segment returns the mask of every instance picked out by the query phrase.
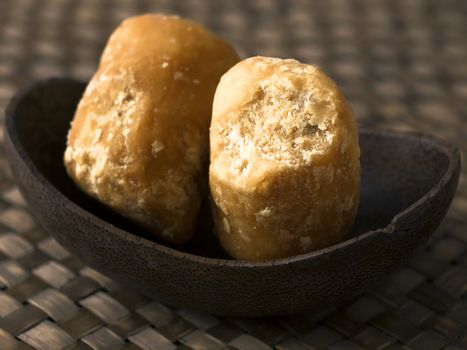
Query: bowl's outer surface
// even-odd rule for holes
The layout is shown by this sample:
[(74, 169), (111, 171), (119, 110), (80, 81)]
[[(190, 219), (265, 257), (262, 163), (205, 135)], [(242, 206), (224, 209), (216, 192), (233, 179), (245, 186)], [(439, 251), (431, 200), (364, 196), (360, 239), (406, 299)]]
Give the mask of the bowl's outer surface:
[(458, 182), (460, 163), (458, 150), (446, 143), (431, 137), (414, 134), (362, 131), (361, 136), (362, 159), (362, 192), (359, 212), (354, 230), (364, 232), (337, 245), (320, 251), (290, 258), (255, 263), (251, 262), (207, 258), (179, 251), (128, 232), (100, 218), (105, 216), (90, 201), (88, 205), (67, 177), (63, 168), (62, 159), (67, 129), (85, 84), (65, 79), (51, 79), (34, 85), (18, 94), (7, 109), (6, 150), (16, 180), (32, 211), (44, 227), (61, 243), (90, 265), (122, 283), (171, 305), (194, 308), (218, 315), (241, 316), (264, 316), (302, 312), (322, 305), (338, 303), (360, 293), (405, 262), (422, 242), (428, 238), (444, 217), (453, 197)]

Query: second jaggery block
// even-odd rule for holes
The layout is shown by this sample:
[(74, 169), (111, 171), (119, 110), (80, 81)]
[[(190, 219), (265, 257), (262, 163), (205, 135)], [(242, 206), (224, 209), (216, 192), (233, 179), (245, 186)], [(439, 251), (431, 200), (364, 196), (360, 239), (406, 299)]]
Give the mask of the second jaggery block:
[(222, 74), (238, 61), (238, 56), (229, 44), (200, 25), (174, 16), (151, 14), (126, 19), (112, 34), (102, 55), (99, 67), (88, 85), (75, 114), (69, 135), (64, 160), (68, 173), (81, 189), (124, 216), (128, 217), (146, 228), (155, 235), (169, 242), (182, 243), (191, 238), (203, 194), (203, 179), (207, 177), (205, 169), (209, 152), (208, 134), (214, 92)]
[(358, 130), (354, 115), (346, 100), (333, 81), (322, 72), (319, 68), (296, 61), (262, 57), (253, 57), (238, 63), (223, 76), (215, 94), (210, 134), (211, 143), (210, 185), (217, 233), (224, 248), (232, 256), (238, 259), (265, 259), (286, 257), (322, 248), (343, 240), (354, 219), (358, 205), (360, 189), (360, 172)]

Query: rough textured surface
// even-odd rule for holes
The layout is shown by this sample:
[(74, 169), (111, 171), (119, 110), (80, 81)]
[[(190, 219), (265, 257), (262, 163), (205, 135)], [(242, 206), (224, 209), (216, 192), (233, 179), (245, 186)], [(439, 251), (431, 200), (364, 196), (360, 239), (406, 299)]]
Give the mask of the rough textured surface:
[(241, 61), (224, 74), (216, 90), (210, 133), (211, 160), (209, 178), (217, 234), (228, 253), (238, 259), (256, 260), (287, 257), (323, 248), (342, 241), (353, 223), (358, 206), (360, 187), (360, 170), (358, 130), (353, 112), (335, 83), (318, 68), (290, 59), (285, 60), (258, 56)]
[(258, 263), (243, 261), (208, 258), (196, 250), (189, 254), (143, 238), (138, 231), (81, 193), (72, 184), (59, 160), (63, 150), (67, 121), (70, 120), (83, 84), (68, 80), (50, 80), (35, 85), (17, 96), (7, 111), (6, 134), (6, 150), (14, 174), (27, 202), (43, 226), (59, 241), (87, 263), (123, 283), (171, 305), (193, 308), (220, 315), (239, 316), (265, 316), (296, 313), (325, 305), (335, 304), (357, 295), (397, 268), (413, 254), (418, 246), (428, 238), (444, 217), (456, 189), (460, 166), (458, 152), (447, 144), (432, 138), (408, 134), (396, 134), (380, 132), (362, 132), (361, 137), (362, 161), (362, 186), (360, 207), (352, 233), (356, 237), (326, 249), (286, 259), (270, 260)]
[(192, 237), (197, 216), (205, 190), (202, 179), (207, 176), (204, 170), (208, 157), (208, 130), (210, 121), (213, 95), (220, 76), (238, 60), (238, 56), (230, 45), (198, 24), (174, 16), (154, 15), (144, 15), (126, 19), (111, 36), (103, 52), (98, 69), (89, 83), (77, 109), (68, 138), (64, 159), (69, 174), (83, 190), (123, 215), (132, 219), (156, 235), (170, 242), (183, 243)]
[[(296, 58), (304, 62), (318, 64), (336, 80), (354, 109), (360, 125), (376, 128), (433, 133), (452, 141), (466, 155), (465, 125), (467, 90), (467, 2), (455, 0), (433, 1), (290, 0), (286, 2), (270, 0), (240, 1), (141, 0), (137, 1), (93, 0), (1, 0), (0, 5), (0, 110), (4, 110), (9, 99), (18, 89), (34, 80), (65, 75), (88, 81), (93, 73), (108, 36), (123, 18), (143, 12), (159, 12), (174, 13), (200, 21), (233, 43), (242, 56), (261, 55)], [(4, 156), (4, 147), (0, 143), (0, 290), (0, 348), (31, 349), (31, 343), (26, 343), (20, 335), (36, 328), (42, 331), (27, 333), (50, 344), (65, 339), (43, 331), (54, 325), (73, 337), (72, 349), (89, 349), (114, 345), (120, 339), (123, 349), (146, 350), (153, 339), (160, 333), (176, 347), (183, 350), (204, 348), (301, 350), (320, 349), (463, 349), (467, 343), (467, 277), (467, 187), (464, 179), (467, 167), (461, 167), (461, 183), (446, 218), (427, 244), (403, 267), (364, 294), (340, 305), (286, 317), (252, 319), (226, 318), (170, 307), (136, 293), (95, 271), (57, 243), (37, 222), (20, 196)], [(46, 293), (41, 302), (32, 304), (27, 300), (47, 289), (54, 289), (67, 296), (78, 308), (77, 312), (68, 312), (69, 319), (58, 321), (40, 308), (49, 303), (66, 310), (69, 305), (55, 295)], [(97, 294), (98, 300), (85, 309), (79, 302)], [(50, 275), (67, 283), (57, 289), (48, 282)], [(109, 298), (100, 298), (103, 292)]]

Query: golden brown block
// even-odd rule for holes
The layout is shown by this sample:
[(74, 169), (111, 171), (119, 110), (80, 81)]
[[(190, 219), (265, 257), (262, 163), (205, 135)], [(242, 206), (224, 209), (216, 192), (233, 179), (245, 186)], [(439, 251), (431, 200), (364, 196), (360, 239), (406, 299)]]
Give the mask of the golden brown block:
[(154, 14), (135, 17), (125, 20), (111, 36), (103, 53), (98, 70), (89, 83), (76, 112), (69, 135), (64, 159), (68, 173), (83, 190), (123, 215), (132, 219), (157, 235), (170, 242), (181, 243), (191, 238), (202, 195), (202, 180), (206, 175), (203, 169), (208, 157), (208, 134), (214, 91), (222, 74), (238, 61), (238, 56), (229, 44), (196, 23), (175, 17)]
[(360, 173), (358, 131), (354, 115), (346, 100), (333, 81), (316, 67), (291, 60), (261, 57), (253, 57), (240, 62), (232, 68), (222, 77), (215, 94), (210, 134), (211, 146), (210, 182), (217, 233), (223, 246), (231, 256), (240, 259), (265, 259), (286, 257), (326, 247), (342, 240), (353, 222), (359, 200)]

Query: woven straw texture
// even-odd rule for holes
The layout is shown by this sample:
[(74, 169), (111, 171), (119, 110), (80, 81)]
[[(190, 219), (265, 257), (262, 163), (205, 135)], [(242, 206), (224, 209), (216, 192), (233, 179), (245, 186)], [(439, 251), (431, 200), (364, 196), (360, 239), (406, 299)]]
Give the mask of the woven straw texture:
[[(353, 105), (361, 124), (373, 127), (428, 132), (450, 140), (466, 152), (467, 80), (467, 1), (348, 1), (344, 0), (248, 1), (180, 1), (0, 0), (0, 107), (2, 111), (17, 88), (37, 79), (65, 75), (87, 80), (95, 69), (99, 55), (109, 34), (122, 18), (138, 13), (154, 11), (179, 14), (200, 21), (232, 42), (243, 56), (264, 55), (295, 58), (320, 65), (338, 82)], [(467, 349), (467, 232), (465, 224), (467, 213), (467, 184), (464, 170), (457, 196), (448, 216), (427, 247), (422, 249), (412, 261), (377, 288), (341, 306), (286, 318), (260, 319), (224, 319), (187, 310), (170, 308), (144, 296), (131, 293), (108, 278), (86, 266), (38, 227), (14, 184), (2, 150), (0, 150), (0, 349), (125, 349), (129, 350), (184, 349), (290, 350), (321, 349), (339, 350), (376, 349)]]

